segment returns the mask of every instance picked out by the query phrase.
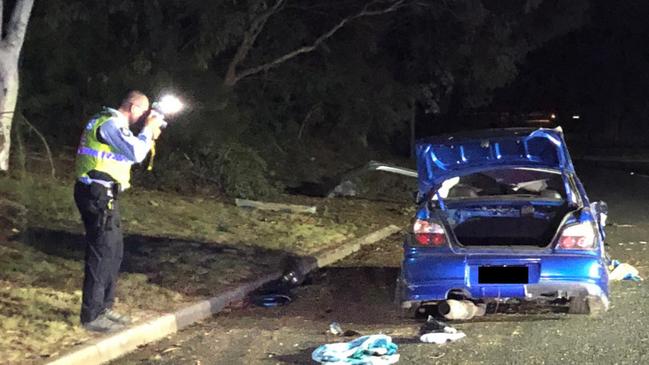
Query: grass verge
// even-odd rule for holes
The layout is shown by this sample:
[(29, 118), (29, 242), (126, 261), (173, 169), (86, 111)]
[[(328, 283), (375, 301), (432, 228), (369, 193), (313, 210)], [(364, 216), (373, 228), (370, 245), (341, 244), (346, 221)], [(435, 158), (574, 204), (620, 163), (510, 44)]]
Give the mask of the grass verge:
[[(318, 206), (318, 215), (304, 215), (243, 209), (213, 196), (183, 196), (160, 192), (135, 189), (124, 194), (121, 200), (126, 252), (119, 283), (117, 309), (129, 313), (137, 320), (143, 320), (178, 308), (275, 269), (287, 255), (308, 255), (325, 247), (335, 245), (388, 224), (404, 224), (404, 204), (342, 199), (324, 199), (284, 196), (285, 201)], [(7, 220), (0, 229), (7, 233), (0, 235), (0, 334), (0, 352), (4, 355), (0, 363), (37, 363), (95, 337), (79, 326), (80, 291), (83, 272), (83, 230), (72, 196), (72, 182), (49, 179), (40, 175), (28, 175), (22, 179), (0, 178), (0, 196), (26, 207), (26, 223), (15, 225), (16, 220)]]

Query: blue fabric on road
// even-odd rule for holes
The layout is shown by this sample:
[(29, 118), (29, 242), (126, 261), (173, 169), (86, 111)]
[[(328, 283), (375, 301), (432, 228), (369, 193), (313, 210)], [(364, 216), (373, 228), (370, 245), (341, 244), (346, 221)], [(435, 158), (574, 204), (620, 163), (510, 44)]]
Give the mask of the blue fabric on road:
[(312, 355), (312, 359), (317, 362), (330, 365), (345, 365), (349, 364), (358, 365), (384, 365), (396, 363), (399, 359), (399, 354), (397, 354), (398, 346), (392, 342), (391, 337), (384, 335), (370, 335), (361, 337), (349, 342), (328, 344), (322, 345), (315, 349)]

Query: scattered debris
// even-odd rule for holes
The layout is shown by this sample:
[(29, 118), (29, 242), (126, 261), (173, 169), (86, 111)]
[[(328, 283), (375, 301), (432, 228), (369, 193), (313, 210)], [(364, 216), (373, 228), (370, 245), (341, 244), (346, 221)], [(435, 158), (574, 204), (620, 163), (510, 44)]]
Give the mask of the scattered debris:
[(279, 211), (297, 213), (301, 213), (316, 214), (316, 206), (308, 206), (288, 204), (263, 202), (241, 199), (236, 198), (235, 201), (236, 206), (241, 207), (249, 208), (253, 208), (263, 210)]
[(617, 260), (612, 260), (609, 266), (609, 281), (614, 281), (629, 280), (637, 282), (644, 280), (639, 275), (638, 269), (629, 264), (621, 263)]
[(610, 225), (615, 227), (622, 228), (632, 228), (636, 226), (634, 225), (628, 224), (624, 224), (610, 223)]
[(452, 333), (444, 332), (440, 332), (428, 333), (420, 336), (420, 341), (426, 343), (434, 343), (440, 345), (450, 342), (453, 342), (466, 337), (465, 333), (460, 331)]
[(356, 184), (349, 180), (345, 180), (335, 187), (332, 191), (327, 194), (327, 198), (340, 197), (345, 197), (354, 196), (358, 195), (358, 190)]
[(330, 324), (329, 329), (329, 333), (338, 336), (350, 337), (362, 335), (358, 332), (353, 330), (349, 330), (343, 331), (343, 330), (339, 323), (334, 321)]
[(287, 304), (291, 302), (292, 298), (287, 294), (271, 293), (266, 294), (262, 294), (255, 297), (253, 301), (257, 306), (268, 307), (266, 308), (282, 306)]
[(288, 290), (299, 286), (308, 280), (308, 274), (314, 267), (313, 258), (307, 257), (301, 257), (290, 255), (283, 258), (281, 265), (284, 269), (282, 276), (275, 285), (276, 287)]
[(332, 181), (339, 181), (325, 196), (329, 198), (338, 197), (347, 197), (359, 195), (363, 190), (353, 182), (355, 178), (360, 177), (368, 171), (382, 171), (417, 178), (418, 174), (417, 171), (399, 166), (376, 161), (369, 161), (365, 166), (351, 170)]
[(164, 354), (176, 351), (182, 348), (178, 345), (174, 345), (162, 351), (161, 354)]
[(429, 315), (426, 322), (421, 326), (419, 333), (421, 335), (426, 333), (435, 332), (443, 332), (446, 327), (450, 327), (444, 322), (440, 321), (436, 319), (431, 315)]
[(369, 161), (367, 168), (370, 170), (375, 170), (389, 172), (402, 175), (417, 178), (419, 174), (414, 170), (393, 165), (376, 161)]
[(420, 341), (426, 343), (434, 343), (440, 345), (444, 344), (448, 342), (453, 342), (465, 337), (467, 336), (463, 332), (459, 331), (453, 327), (449, 326), (445, 323), (437, 320), (430, 315), (425, 323), (420, 330), (421, 335), (420, 337)]
[(312, 359), (318, 363), (327, 364), (361, 364), (384, 365), (393, 364), (399, 361), (399, 354), (397, 354), (398, 346), (393, 343), (390, 336), (378, 334), (360, 337), (349, 342), (341, 343), (335, 343), (322, 345), (315, 349), (312, 354)]
[(329, 332), (334, 335), (338, 336), (343, 334), (343, 331), (339, 323), (334, 321), (334, 322), (331, 323), (329, 327)]

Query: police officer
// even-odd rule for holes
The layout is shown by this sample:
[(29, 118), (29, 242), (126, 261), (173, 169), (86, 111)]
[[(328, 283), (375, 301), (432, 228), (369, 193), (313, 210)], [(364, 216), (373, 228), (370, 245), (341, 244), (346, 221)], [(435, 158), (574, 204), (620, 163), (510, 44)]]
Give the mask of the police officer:
[[(74, 197), (85, 227), (86, 235), (85, 270), (81, 311), (81, 323), (88, 330), (102, 332), (115, 331), (132, 321), (129, 317), (118, 313), (112, 309), (114, 303), (117, 278), (123, 255), (123, 238), (120, 226), (118, 196), (130, 186), (130, 172), (132, 164), (142, 162), (150, 150), (154, 140), (161, 134), (162, 117), (154, 113), (148, 114), (149, 100), (144, 94), (138, 91), (130, 91), (118, 109), (105, 108), (88, 122), (82, 134), (76, 157), (75, 166), (77, 180), (74, 187)], [(143, 128), (138, 135), (134, 135), (128, 126), (146, 117)]]

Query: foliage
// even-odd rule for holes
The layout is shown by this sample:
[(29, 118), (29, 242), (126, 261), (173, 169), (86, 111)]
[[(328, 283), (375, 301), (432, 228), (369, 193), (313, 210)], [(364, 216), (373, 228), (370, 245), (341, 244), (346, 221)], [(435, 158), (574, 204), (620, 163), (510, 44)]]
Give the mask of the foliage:
[[(214, 164), (210, 170), (214, 171), (218, 165), (218, 173), (217, 175), (221, 182), (223, 189), (228, 195), (252, 198), (257, 197), (266, 197), (270, 195), (277, 194), (277, 188), (266, 178), (267, 170), (267, 164), (254, 149), (236, 143), (221, 146), (217, 151), (217, 157)], [(212, 150), (206, 148), (203, 153), (210, 155)]]
[[(272, 166), (288, 162), (294, 156), (280, 151), (298, 150), (307, 155), (317, 154), (322, 148), (338, 153), (338, 159), (372, 154), (378, 150), (402, 151), (409, 132), (408, 123), (416, 106), (429, 113), (451, 113), (487, 103), (494, 89), (512, 81), (524, 56), (554, 37), (581, 25), (586, 0), (563, 2), (549, 0), (492, 2), (473, 0), (403, 2), (404, 6), (391, 13), (352, 20), (312, 51), (294, 58), (269, 71), (246, 77), (232, 87), (223, 84), (227, 69), (253, 24), (280, 2), (253, 0), (242, 1), (154, 0), (145, 6), (129, 1), (96, 2), (55, 0), (36, 4), (24, 51), (22, 107), (26, 116), (51, 139), (63, 145), (75, 145), (82, 122), (103, 104), (115, 105), (127, 88), (139, 88), (156, 97), (165, 90), (177, 90), (189, 103), (191, 113), (179, 118), (179, 126), (165, 131), (167, 146), (160, 147), (160, 167), (184, 162), (184, 154), (200, 165), (207, 145), (220, 149), (209, 152), (215, 162), (225, 163), (222, 145), (234, 142), (241, 144), (241, 154), (248, 156), (246, 172), (236, 167), (210, 167), (209, 177), (218, 179), (224, 190), (246, 195), (259, 190), (234, 181), (255, 171), (264, 176), (264, 167), (255, 154)], [(267, 19), (240, 66), (245, 69), (269, 62), (315, 40), (338, 23), (368, 5), (367, 1), (330, 2), (304, 0), (282, 3)], [(178, 180), (179, 170), (169, 171), (169, 180)], [(239, 175), (237, 179), (221, 176), (226, 170)], [(387, 0), (373, 3), (385, 6), (395, 2)]]
[(204, 192), (213, 192), (222, 193), (230, 197), (259, 198), (271, 197), (277, 194), (281, 187), (280, 183), (269, 180), (269, 172), (266, 162), (253, 148), (237, 143), (229, 143), (219, 146), (211, 142), (185, 153), (178, 149), (165, 154), (155, 160), (153, 172), (141, 168), (134, 174), (134, 178), (143, 185), (184, 193), (196, 193), (198, 187), (203, 187)]

